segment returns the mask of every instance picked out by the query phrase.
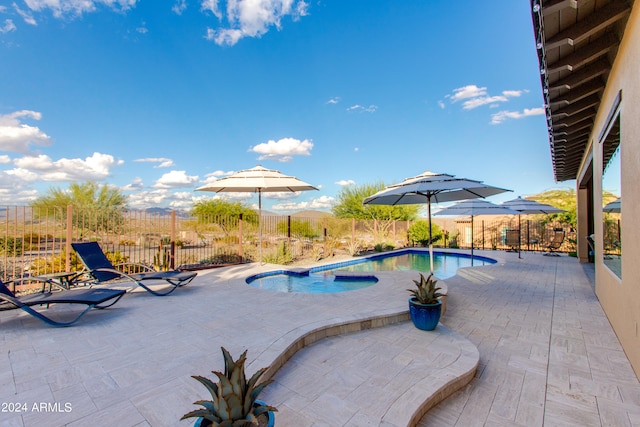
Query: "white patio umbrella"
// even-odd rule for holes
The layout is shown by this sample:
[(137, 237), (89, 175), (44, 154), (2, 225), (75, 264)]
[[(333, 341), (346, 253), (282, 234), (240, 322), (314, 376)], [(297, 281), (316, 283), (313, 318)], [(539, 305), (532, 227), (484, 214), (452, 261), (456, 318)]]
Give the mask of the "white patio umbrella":
[(603, 211), (609, 213), (621, 213), (621, 198), (618, 198), (612, 202), (609, 203), (603, 207)]
[(518, 217), (518, 256), (521, 257), (520, 239), (521, 227), (521, 214), (550, 214), (564, 212), (566, 211), (563, 210), (550, 205), (538, 202), (534, 200), (524, 199), (519, 196), (518, 198), (504, 202), (500, 205), (519, 212)]
[(445, 208), (434, 214), (435, 215), (464, 216), (471, 216), (471, 255), (473, 258), (474, 244), (473, 239), (474, 217), (480, 215), (518, 215), (518, 211), (513, 210), (503, 206), (497, 205), (485, 200), (467, 200)]
[(292, 176), (285, 175), (276, 170), (267, 169), (259, 165), (250, 169), (242, 170), (212, 183), (195, 189), (198, 191), (227, 192), (231, 193), (240, 192), (253, 192), (258, 193), (259, 205), (259, 221), (258, 225), (259, 241), (259, 254), (260, 262), (262, 262), (262, 231), (261, 227), (262, 205), (261, 200), (263, 192), (296, 192), (310, 190), (318, 190), (317, 188)]
[(431, 272), (433, 274), (433, 254), (431, 226), (431, 202), (437, 203), (479, 198), (483, 198), (511, 190), (490, 186), (482, 182), (429, 171), (421, 174), (404, 180), (398, 184), (391, 185), (364, 200), (364, 204), (390, 205), (413, 204), (427, 204), (428, 208), (429, 230), (429, 245)]

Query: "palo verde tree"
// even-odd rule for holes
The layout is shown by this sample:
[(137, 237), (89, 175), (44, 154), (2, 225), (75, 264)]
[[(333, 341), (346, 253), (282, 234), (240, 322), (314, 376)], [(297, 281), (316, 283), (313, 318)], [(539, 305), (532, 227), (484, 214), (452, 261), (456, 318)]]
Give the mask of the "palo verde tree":
[(41, 218), (45, 217), (58, 219), (66, 226), (67, 206), (72, 206), (72, 224), (75, 229), (97, 232), (120, 232), (123, 225), (123, 216), (127, 203), (127, 197), (117, 188), (105, 184), (101, 186), (94, 182), (88, 181), (84, 183), (71, 183), (67, 189), (62, 189), (58, 187), (50, 187), (45, 195), (39, 197), (30, 204), (34, 209), (34, 218)]
[(233, 202), (223, 199), (210, 199), (196, 202), (191, 211), (191, 215), (197, 217), (197, 223), (193, 224), (196, 232), (200, 234), (208, 224), (215, 224), (221, 228), (226, 235), (237, 226), (239, 218), (242, 215), (243, 220), (251, 224), (258, 224), (258, 213), (253, 209), (240, 202)]
[(332, 209), (333, 214), (339, 218), (352, 218), (360, 220), (376, 220), (379, 231), (384, 237), (387, 233), (394, 220), (407, 221), (413, 220), (417, 218), (419, 206), (415, 205), (390, 206), (380, 205), (365, 205), (363, 202), (365, 198), (370, 196), (381, 190), (385, 187), (384, 183), (381, 182), (373, 184), (367, 184), (348, 186), (343, 187), (336, 197), (337, 201), (334, 205)]

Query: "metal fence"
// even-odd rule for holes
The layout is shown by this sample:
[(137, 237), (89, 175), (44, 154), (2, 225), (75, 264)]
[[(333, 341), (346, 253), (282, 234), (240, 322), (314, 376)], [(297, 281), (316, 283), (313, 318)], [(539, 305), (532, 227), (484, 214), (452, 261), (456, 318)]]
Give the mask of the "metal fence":
[[(83, 267), (71, 249), (70, 242), (87, 241), (98, 241), (113, 263), (134, 262), (152, 265), (158, 269), (197, 269), (257, 260), (260, 252), (259, 243), (262, 240), (262, 261), (283, 264), (304, 260), (318, 260), (340, 254), (354, 255), (369, 251), (378, 251), (409, 246), (408, 231), (413, 223), (405, 221), (366, 221), (350, 219), (340, 219), (330, 216), (311, 218), (291, 216), (266, 216), (262, 218), (261, 239), (257, 223), (234, 217), (221, 217), (197, 218), (175, 212), (124, 211), (105, 209), (82, 209), (67, 207), (40, 209), (21, 206), (5, 206), (0, 209), (0, 278), (6, 281), (13, 278), (67, 271), (81, 271)], [(561, 250), (568, 252), (575, 250), (575, 239), (569, 225), (550, 223), (544, 219), (523, 220), (518, 229), (518, 220), (509, 216), (498, 220), (475, 220), (472, 234), (470, 220), (448, 221), (444, 230), (444, 238), (433, 243), (437, 247), (469, 248), (473, 239), (475, 249), (511, 250), (519, 239), (522, 250), (544, 250), (555, 228), (563, 228), (567, 236)]]

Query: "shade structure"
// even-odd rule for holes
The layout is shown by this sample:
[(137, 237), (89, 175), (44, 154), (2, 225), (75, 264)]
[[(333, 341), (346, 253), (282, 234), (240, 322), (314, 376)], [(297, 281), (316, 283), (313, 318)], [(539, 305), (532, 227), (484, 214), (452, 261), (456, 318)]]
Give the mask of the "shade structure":
[(617, 198), (616, 200), (607, 204), (603, 207), (603, 211), (609, 213), (621, 213), (621, 198)]
[(500, 205), (497, 205), (485, 200), (468, 200), (453, 205), (443, 209), (433, 215), (465, 216), (471, 216), (471, 256), (473, 257), (474, 246), (473, 235), (474, 217), (480, 215), (518, 215), (519, 212)]
[(521, 218), (521, 214), (549, 214), (565, 212), (565, 211), (550, 205), (538, 202), (534, 200), (524, 199), (519, 196), (518, 198), (504, 202), (500, 205), (509, 208), (519, 212), (518, 217), (518, 253), (520, 258), (520, 251), (521, 253), (520, 242)]
[(518, 198), (504, 202), (500, 205), (519, 212), (521, 214), (549, 214), (565, 212), (564, 210), (555, 207), (550, 205), (538, 202), (534, 200), (524, 199), (519, 196)]
[(433, 254), (431, 224), (431, 203), (448, 202), (487, 197), (512, 190), (495, 187), (485, 184), (481, 181), (472, 180), (464, 178), (457, 178), (452, 175), (427, 171), (414, 177), (408, 178), (397, 184), (391, 185), (369, 197), (364, 200), (364, 204), (389, 205), (416, 204), (427, 204), (429, 225), (429, 245), (431, 272), (433, 274)]
[(227, 193), (248, 192), (257, 193), (259, 201), (259, 221), (258, 225), (259, 243), (259, 257), (261, 263), (262, 261), (262, 231), (261, 227), (262, 221), (262, 205), (261, 201), (262, 193), (267, 192), (295, 192), (319, 189), (293, 176), (284, 175), (280, 171), (264, 168), (260, 164), (250, 169), (242, 170), (226, 177), (219, 179), (212, 183), (195, 189), (198, 191), (227, 192)]

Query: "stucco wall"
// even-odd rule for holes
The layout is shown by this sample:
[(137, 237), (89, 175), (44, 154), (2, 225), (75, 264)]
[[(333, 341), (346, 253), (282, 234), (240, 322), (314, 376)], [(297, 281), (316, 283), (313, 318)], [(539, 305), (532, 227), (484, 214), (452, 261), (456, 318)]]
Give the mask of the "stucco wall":
[(597, 116), (592, 136), (594, 191), (594, 213), (596, 248), (602, 248), (602, 147), (597, 139), (606, 125), (608, 116), (619, 92), (621, 92), (620, 117), (621, 129), (621, 144), (620, 151), (621, 171), (622, 223), (621, 230), (623, 254), (622, 281), (603, 264), (601, 252), (596, 255), (596, 293), (638, 377), (640, 376), (640, 225), (640, 146), (640, 7), (636, 3), (629, 19)]

